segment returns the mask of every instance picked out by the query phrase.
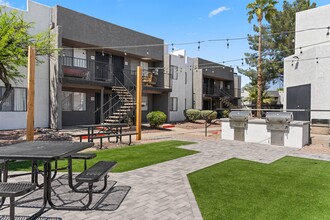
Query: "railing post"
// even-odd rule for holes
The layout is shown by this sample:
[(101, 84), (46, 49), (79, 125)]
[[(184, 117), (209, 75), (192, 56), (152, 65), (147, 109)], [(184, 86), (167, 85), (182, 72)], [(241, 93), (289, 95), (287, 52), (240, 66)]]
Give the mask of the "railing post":
[(136, 130), (137, 134), (136, 136), (136, 140), (141, 140), (141, 132), (142, 114), (142, 70), (141, 66), (139, 66), (137, 67), (137, 71), (136, 90)]

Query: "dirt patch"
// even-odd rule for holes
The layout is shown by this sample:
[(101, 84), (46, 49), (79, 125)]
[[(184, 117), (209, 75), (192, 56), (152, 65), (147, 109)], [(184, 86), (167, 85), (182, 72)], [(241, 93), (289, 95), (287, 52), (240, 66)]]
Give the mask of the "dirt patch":
[(330, 154), (330, 147), (319, 144), (315, 145), (312, 145), (306, 146), (299, 150), (302, 151), (300, 152), (315, 154)]
[[(198, 120), (194, 122), (180, 122), (174, 123), (175, 127), (186, 129), (200, 129), (205, 127), (205, 121), (203, 120)], [(221, 122), (217, 120), (213, 121), (215, 122), (212, 122), (211, 126), (213, 127), (214, 126), (221, 126)]]

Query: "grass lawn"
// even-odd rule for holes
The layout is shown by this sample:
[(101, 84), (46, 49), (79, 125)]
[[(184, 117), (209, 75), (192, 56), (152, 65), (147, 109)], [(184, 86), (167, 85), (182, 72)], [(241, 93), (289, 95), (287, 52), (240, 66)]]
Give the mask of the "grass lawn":
[(299, 219), (330, 219), (330, 162), (290, 157), (286, 157), (269, 165), (237, 159), (231, 159), (196, 172), (189, 174), (188, 177), (200, 209), (205, 220), (216, 219), (252, 219), (256, 220), (273, 219), (290, 219), (294, 220)]
[[(134, 146), (111, 149), (95, 151), (97, 155), (94, 159), (88, 160), (88, 167), (96, 163), (96, 162), (104, 160), (109, 161), (117, 161), (117, 166), (111, 172), (123, 172), (136, 169), (155, 164), (171, 160), (193, 154), (198, 153), (195, 151), (177, 148), (176, 147), (195, 143), (194, 142), (174, 141), (164, 141), (155, 143), (143, 144)], [(18, 162), (10, 164), (9, 170), (14, 171), (14, 170), (19, 171), (31, 170), (31, 162), (25, 161), (23, 162)], [(84, 160), (73, 160), (73, 172), (79, 172), (83, 171)], [(67, 166), (67, 160), (62, 160), (58, 162), (58, 167), (62, 167)]]

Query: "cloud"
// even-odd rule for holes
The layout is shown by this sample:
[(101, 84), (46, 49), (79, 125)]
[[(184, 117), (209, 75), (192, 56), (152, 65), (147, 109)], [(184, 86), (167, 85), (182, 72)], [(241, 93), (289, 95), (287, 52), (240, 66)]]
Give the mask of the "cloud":
[(10, 6), (10, 3), (9, 2), (4, 0), (0, 0), (0, 5)]
[(210, 12), (208, 16), (210, 18), (222, 12), (230, 10), (231, 9), (224, 6), (223, 6), (221, 7), (220, 7)]

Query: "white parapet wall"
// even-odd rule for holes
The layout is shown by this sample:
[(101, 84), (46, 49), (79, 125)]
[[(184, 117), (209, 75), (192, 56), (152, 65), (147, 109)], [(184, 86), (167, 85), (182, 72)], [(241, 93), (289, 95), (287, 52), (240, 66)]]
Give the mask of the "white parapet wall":
[[(309, 143), (309, 122), (301, 121), (294, 121), (290, 123), (288, 131), (284, 135), (284, 146), (297, 148), (301, 148)], [(267, 127), (266, 123), (264, 119), (252, 119), (248, 121), (247, 129), (245, 131), (245, 142), (257, 143), (264, 144), (271, 144), (271, 132), (267, 131)], [(223, 117), (222, 122), (222, 139), (229, 140), (234, 140), (234, 129), (231, 129), (229, 119)]]

